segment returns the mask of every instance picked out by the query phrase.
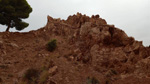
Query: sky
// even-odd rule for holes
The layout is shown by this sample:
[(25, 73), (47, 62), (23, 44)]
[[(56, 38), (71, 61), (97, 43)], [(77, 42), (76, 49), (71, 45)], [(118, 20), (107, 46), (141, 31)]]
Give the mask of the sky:
[[(89, 16), (99, 14), (101, 18), (105, 19), (106, 20), (108, 24), (112, 24), (116, 25), (114, 26), (123, 30), (127, 33), (128, 36), (132, 36), (133, 37), (137, 40), (139, 41), (143, 41), (143, 43), (145, 46), (149, 46), (150, 44), (150, 8), (150, 0), (27, 0), (31, 7), (33, 8), (33, 12), (31, 13), (29, 18), (24, 20), (24, 21), (29, 23), (29, 26), (20, 32), (27, 32), (31, 30), (36, 30), (40, 28), (45, 26), (47, 22), (47, 15), (49, 15), (55, 18), (68, 19), (66, 18), (70, 15), (76, 14), (78, 12), (85, 14)], [(0, 31), (5, 31), (6, 27), (7, 26), (1, 26), (0, 24)], [(13, 29), (9, 30), (12, 32), (16, 31), (14, 27)]]

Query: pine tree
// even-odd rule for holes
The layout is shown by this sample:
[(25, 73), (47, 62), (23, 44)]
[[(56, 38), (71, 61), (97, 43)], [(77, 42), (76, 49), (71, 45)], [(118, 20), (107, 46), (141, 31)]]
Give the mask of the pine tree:
[(27, 18), (28, 18), (30, 13), (32, 12), (32, 9), (26, 0), (0, 0), (0, 24), (4, 25), (8, 26), (7, 27), (6, 31), (9, 31), (9, 29), (15, 27), (17, 31), (18, 30), (21, 30), (27, 27), (29, 24), (21, 20)]

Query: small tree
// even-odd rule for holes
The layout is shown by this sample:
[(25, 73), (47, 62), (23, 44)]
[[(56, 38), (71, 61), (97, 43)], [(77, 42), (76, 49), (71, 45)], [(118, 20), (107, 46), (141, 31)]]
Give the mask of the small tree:
[(9, 31), (9, 29), (15, 27), (17, 31), (18, 30), (21, 30), (28, 26), (29, 24), (25, 22), (22, 21), (22, 19), (28, 18), (30, 13), (32, 12), (32, 8), (30, 6), (27, 2), (26, 0), (0, 0), (0, 24), (4, 25), (8, 26), (7, 27), (6, 31)]

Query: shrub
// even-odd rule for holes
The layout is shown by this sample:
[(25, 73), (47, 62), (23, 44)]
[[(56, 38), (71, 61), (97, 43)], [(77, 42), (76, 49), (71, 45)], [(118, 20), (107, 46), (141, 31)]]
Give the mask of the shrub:
[(85, 84), (100, 84), (99, 80), (94, 77), (90, 78), (89, 76), (87, 79), (87, 83)]
[(39, 75), (39, 71), (35, 69), (31, 68), (27, 70), (24, 75), (23, 79), (27, 81), (28, 81), (28, 83), (34, 82), (35, 83)]
[(57, 46), (57, 45), (56, 41), (57, 43), (56, 39), (52, 39), (54, 40), (49, 41), (47, 45), (48, 50), (51, 51), (51, 52), (55, 50)]

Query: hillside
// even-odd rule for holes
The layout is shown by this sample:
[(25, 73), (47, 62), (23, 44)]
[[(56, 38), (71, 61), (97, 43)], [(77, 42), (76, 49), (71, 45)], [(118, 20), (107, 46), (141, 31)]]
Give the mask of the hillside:
[[(124, 31), (115, 27), (114, 25), (110, 25), (103, 19), (98, 15), (94, 15), (90, 17), (79, 13), (75, 14), (77, 15), (69, 16), (67, 20), (55, 19), (49, 16), (47, 17), (48, 21), (46, 26), (38, 30), (25, 33), (13, 32), (1, 32), (0, 35), (0, 84), (150, 84), (150, 47), (144, 47), (141, 42), (137, 41), (132, 37), (128, 37)], [(47, 47), (47, 43), (55, 38), (57, 42), (57, 48), (52, 52), (48, 51)]]

